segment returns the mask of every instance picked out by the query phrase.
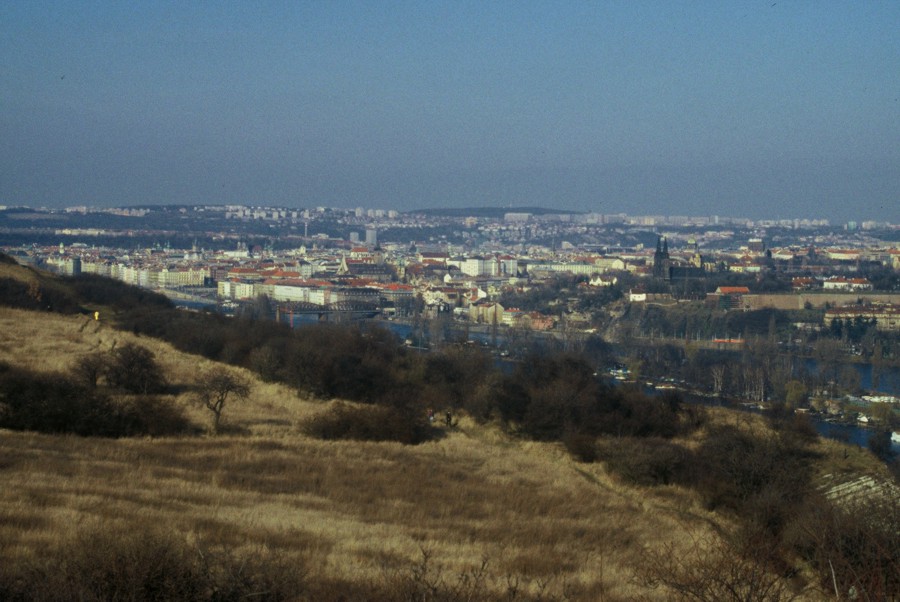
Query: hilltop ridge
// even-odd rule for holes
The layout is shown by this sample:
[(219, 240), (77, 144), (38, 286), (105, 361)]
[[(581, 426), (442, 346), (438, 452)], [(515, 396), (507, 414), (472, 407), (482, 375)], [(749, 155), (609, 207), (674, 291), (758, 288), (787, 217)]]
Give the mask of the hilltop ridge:
[(429, 216), (462, 217), (501, 218), (508, 213), (527, 213), (535, 215), (550, 215), (559, 214), (576, 215), (583, 214), (583, 211), (568, 210), (531, 206), (511, 207), (479, 207), (457, 208), (431, 208), (419, 209), (403, 212), (406, 213), (421, 214)]

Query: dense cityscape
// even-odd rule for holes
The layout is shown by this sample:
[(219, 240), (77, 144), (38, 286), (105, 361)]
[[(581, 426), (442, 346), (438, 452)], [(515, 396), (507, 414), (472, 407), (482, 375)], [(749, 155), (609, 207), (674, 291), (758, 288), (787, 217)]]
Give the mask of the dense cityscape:
[[(1, 248), (21, 261), (69, 275), (96, 274), (165, 293), (181, 306), (237, 314), (253, 312), (281, 321), (389, 319), (410, 346), (433, 347), (458, 339), (490, 340), (503, 355), (523, 353), (522, 338), (581, 342), (594, 335), (623, 348), (615, 360), (603, 358), (610, 373), (659, 380), (683, 374), (685, 346), (734, 351), (764, 339), (779, 345), (778, 353), (824, 358), (826, 342), (835, 335), (841, 348), (827, 352), (885, 366), (897, 361), (900, 314), (900, 226), (869, 222), (832, 226), (825, 220), (750, 220), (725, 217), (639, 216), (569, 213), (541, 208), (437, 210), (408, 213), (377, 209), (297, 209), (232, 206), (157, 206), (144, 208), (40, 210), (8, 207), (0, 213)], [(804, 385), (803, 400), (847, 394), (854, 418), (868, 420), (864, 394), (893, 403), (890, 371), (863, 378), (835, 370)], [(794, 366), (780, 374), (746, 375), (731, 380), (744, 383), (730, 393), (753, 402), (783, 401), (788, 383), (804, 379)], [(636, 360), (640, 347), (655, 338), (681, 345), (678, 362)], [(691, 386), (722, 394), (721, 383), (694, 375)], [(833, 402), (831, 412), (844, 416), (847, 404)]]
[[(39, 210), (12, 207), (0, 210), (0, 238), (5, 250), (26, 261), (72, 275), (92, 272), (140, 286), (196, 295), (218, 303), (245, 302), (264, 296), (273, 301), (318, 306), (349, 306), (407, 315), (413, 299), (420, 298), (427, 313), (449, 312), (479, 322), (496, 320), (509, 326), (534, 321), (532, 327), (546, 329), (567, 315), (569, 323), (593, 323), (598, 316), (585, 315), (561, 301), (550, 315), (541, 316), (497, 303), (505, 292), (523, 293), (557, 275), (578, 277), (589, 287), (613, 287), (633, 301), (701, 300), (717, 294), (718, 284), (746, 284), (746, 290), (730, 293), (727, 303), (745, 309), (801, 309), (805, 302), (817, 307), (846, 305), (826, 295), (866, 293), (880, 311), (892, 314), (900, 264), (900, 226), (872, 221), (831, 226), (827, 220), (753, 220), (724, 217), (648, 216), (585, 214), (539, 209), (475, 209), (402, 213), (387, 210), (297, 209), (229, 206), (159, 207), (146, 208)], [(763, 293), (806, 293), (806, 297), (758, 297)], [(877, 321), (879, 329), (900, 329), (895, 319)]]

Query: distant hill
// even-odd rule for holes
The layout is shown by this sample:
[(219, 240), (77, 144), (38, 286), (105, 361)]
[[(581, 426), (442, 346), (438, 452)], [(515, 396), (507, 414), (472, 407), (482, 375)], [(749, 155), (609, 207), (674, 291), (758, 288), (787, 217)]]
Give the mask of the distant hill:
[(501, 218), (508, 213), (529, 213), (537, 215), (581, 214), (582, 212), (538, 207), (471, 207), (469, 208), (439, 208), (419, 209), (407, 212), (432, 216), (459, 217)]

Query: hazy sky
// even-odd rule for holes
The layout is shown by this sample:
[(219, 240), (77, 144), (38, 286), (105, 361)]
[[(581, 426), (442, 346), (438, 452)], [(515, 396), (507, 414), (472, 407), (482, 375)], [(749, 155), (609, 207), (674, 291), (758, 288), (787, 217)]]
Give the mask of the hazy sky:
[(754, 218), (900, 219), (900, 1), (727, 1), (465, 2), (310, 1), (272, 2), (100, 2), (12, 0), (0, 3), (0, 203), (40, 206), (224, 203), (387, 208), (534, 205), (608, 213), (748, 216)]

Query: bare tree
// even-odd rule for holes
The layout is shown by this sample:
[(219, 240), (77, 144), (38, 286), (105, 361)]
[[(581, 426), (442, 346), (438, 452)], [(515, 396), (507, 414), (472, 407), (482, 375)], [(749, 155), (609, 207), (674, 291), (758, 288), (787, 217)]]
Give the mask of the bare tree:
[(715, 395), (720, 396), (723, 394), (725, 387), (726, 368), (724, 364), (717, 364), (711, 367), (710, 372), (713, 383), (713, 390)]
[(225, 368), (220, 367), (204, 373), (198, 380), (194, 397), (198, 404), (202, 405), (213, 413), (213, 432), (218, 433), (220, 428), (220, 422), (223, 409), (229, 398), (244, 400), (250, 395), (250, 382), (244, 377)]
[(827, 338), (820, 338), (815, 345), (813, 355), (818, 364), (818, 372), (823, 385), (828, 385), (832, 397), (836, 392), (836, 388), (839, 377), (843, 356), (843, 344), (838, 340)]

